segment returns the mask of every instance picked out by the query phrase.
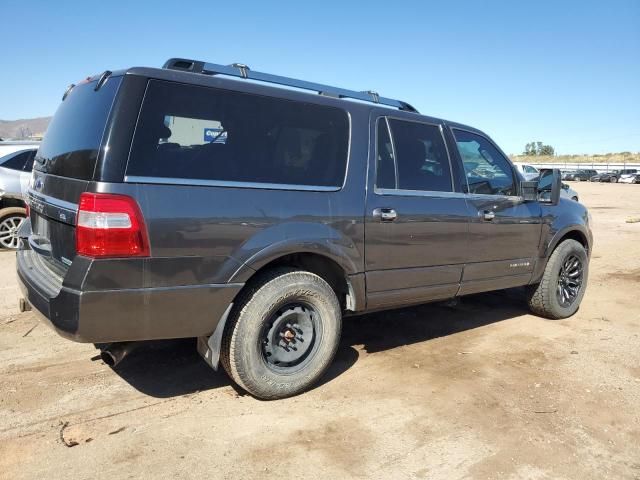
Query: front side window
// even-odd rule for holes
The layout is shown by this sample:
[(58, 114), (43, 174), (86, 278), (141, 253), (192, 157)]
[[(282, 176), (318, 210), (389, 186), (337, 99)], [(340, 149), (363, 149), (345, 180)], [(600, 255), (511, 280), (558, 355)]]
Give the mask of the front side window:
[(462, 159), (467, 179), (469, 193), (512, 196), (516, 195), (517, 187), (510, 162), (497, 150), (489, 140), (482, 136), (470, 132), (454, 129), (453, 131), (458, 149)]
[(402, 190), (452, 192), (452, 176), (446, 147), (439, 126), (395, 119), (388, 119), (390, 138), (384, 120), (379, 120), (378, 131), (377, 188), (396, 188)]
[(346, 112), (336, 108), (233, 91), (152, 80), (148, 86), (134, 138), (126, 175), (135, 176), (238, 182), (337, 187), (342, 186), (346, 170), (349, 136), (349, 122)]

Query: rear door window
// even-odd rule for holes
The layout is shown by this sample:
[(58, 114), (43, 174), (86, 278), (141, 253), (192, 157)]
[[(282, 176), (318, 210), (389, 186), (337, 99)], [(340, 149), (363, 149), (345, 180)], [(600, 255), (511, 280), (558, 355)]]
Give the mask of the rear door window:
[(399, 190), (445, 192), (452, 192), (452, 177), (448, 154), (440, 128), (436, 125), (390, 118), (387, 123), (384, 118), (378, 121), (377, 172), (376, 187), (381, 188), (395, 188)]
[(127, 169), (127, 177), (162, 178), (201, 181), (339, 187), (343, 184), (348, 156), (349, 124), (346, 112), (337, 108), (219, 89), (151, 80), (148, 86), (134, 138)]
[(88, 180), (92, 179), (105, 128), (114, 99), (121, 81), (121, 77), (110, 77), (98, 91), (94, 90), (96, 82), (83, 83), (74, 87), (60, 105), (48, 127), (44, 139), (39, 148), (35, 158), (34, 169), (43, 172), (59, 176)]

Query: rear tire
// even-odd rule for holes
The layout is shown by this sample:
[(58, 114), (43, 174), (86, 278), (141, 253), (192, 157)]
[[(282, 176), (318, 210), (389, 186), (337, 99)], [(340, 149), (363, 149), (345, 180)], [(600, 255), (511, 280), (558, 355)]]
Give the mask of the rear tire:
[(609, 181), (611, 182), (609, 183), (617, 183), (618, 179), (615, 177), (611, 177)]
[(17, 231), (24, 220), (26, 216), (26, 209), (19, 207), (9, 207), (0, 210), (0, 248), (16, 250), (20, 247), (20, 240), (17, 236)]
[(536, 285), (531, 285), (528, 289), (528, 303), (531, 310), (538, 315), (551, 319), (560, 319), (569, 317), (577, 311), (584, 295), (588, 279), (588, 256), (584, 247), (577, 241), (569, 239), (559, 244), (552, 254), (548, 261), (540, 283)]
[(341, 309), (336, 294), (326, 281), (313, 273), (287, 268), (281, 268), (266, 272), (256, 279), (241, 294), (226, 325), (222, 343), (221, 361), (227, 373), (241, 388), (258, 398), (267, 400), (289, 397), (305, 391), (319, 380), (331, 363), (338, 347), (341, 330)]

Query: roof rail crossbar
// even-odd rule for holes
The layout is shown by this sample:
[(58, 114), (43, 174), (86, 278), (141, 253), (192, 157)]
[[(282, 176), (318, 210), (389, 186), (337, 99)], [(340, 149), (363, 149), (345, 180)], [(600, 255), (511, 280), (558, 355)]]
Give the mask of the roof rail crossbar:
[(177, 58), (171, 58), (163, 65), (164, 69), (178, 70), (209, 75), (215, 75), (219, 74), (286, 86), (317, 92), (322, 95), (338, 98), (346, 98), (390, 106), (406, 111), (418, 113), (417, 109), (405, 102), (380, 96), (376, 91), (366, 91), (360, 92), (276, 75), (251, 70), (247, 65), (236, 63), (229, 65), (222, 65), (199, 61)]

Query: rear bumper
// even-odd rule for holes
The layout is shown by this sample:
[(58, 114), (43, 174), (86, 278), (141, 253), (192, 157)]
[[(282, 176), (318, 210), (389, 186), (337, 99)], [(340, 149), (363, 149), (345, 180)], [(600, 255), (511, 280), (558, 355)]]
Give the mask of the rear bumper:
[(216, 284), (126, 289), (80, 291), (64, 285), (64, 281), (47, 272), (39, 265), (38, 254), (29, 249), (17, 252), (17, 271), (20, 287), (24, 296), (39, 316), (63, 337), (80, 342), (101, 343), (205, 336), (211, 334), (230, 303), (244, 284)]

